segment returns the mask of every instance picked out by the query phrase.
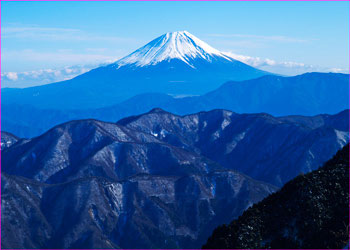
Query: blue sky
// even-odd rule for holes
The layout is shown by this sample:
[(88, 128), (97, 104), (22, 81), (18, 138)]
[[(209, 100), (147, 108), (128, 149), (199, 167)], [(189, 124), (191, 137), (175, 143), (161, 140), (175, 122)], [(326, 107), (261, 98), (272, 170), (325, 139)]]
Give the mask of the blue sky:
[(27, 71), (56, 70), (78, 65), (87, 69), (104, 62), (112, 61), (124, 56), (158, 36), (171, 31), (186, 30), (219, 50), (231, 53), (249, 64), (268, 70), (289, 74), (296, 74), (305, 71), (348, 71), (349, 65), (349, 2), (150, 2), (1, 2), (1, 47), (2, 73), (7, 72), (17, 73)]

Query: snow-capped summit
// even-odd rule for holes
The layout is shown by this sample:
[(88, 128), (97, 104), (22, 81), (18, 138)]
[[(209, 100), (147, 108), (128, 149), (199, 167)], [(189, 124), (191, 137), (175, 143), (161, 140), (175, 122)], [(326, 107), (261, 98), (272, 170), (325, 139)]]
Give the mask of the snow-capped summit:
[(172, 59), (178, 59), (184, 62), (194, 68), (194, 65), (191, 63), (191, 59), (200, 58), (204, 59), (210, 62), (212, 61), (213, 57), (219, 57), (229, 61), (235, 61), (223, 53), (217, 50), (193, 35), (186, 31), (179, 31), (177, 32), (169, 32), (157, 38), (125, 57), (114, 63), (120, 67), (129, 64), (134, 64), (137, 66), (155, 65), (163, 61), (168, 61)]
[(40, 107), (44, 104), (46, 108), (71, 109), (81, 109), (106, 107), (122, 102), (137, 95), (148, 93), (160, 93), (172, 95), (178, 97), (201, 95), (216, 89), (224, 83), (231, 80), (237, 81), (251, 79), (270, 74), (245, 64), (228, 56), (192, 35), (186, 31), (166, 33), (157, 38), (123, 58), (113, 63), (92, 70), (67, 81), (70, 84), (54, 84), (50, 87), (46, 86), (24, 89), (25, 94), (14, 94), (11, 90), (4, 100), (11, 100), (11, 103), (28, 104)]

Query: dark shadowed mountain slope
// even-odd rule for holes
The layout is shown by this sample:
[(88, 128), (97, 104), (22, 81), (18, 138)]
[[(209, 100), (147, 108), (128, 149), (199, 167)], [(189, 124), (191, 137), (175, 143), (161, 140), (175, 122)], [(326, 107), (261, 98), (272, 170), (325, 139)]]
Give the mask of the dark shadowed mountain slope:
[(92, 120), (68, 122), (56, 127), (39, 137), (20, 141), (2, 152), (2, 214), (1, 218), (2, 238), (2, 248), (187, 248), (198, 248), (204, 243), (214, 228), (238, 216), (250, 205), (259, 201), (278, 189), (272, 185), (257, 181), (236, 171), (224, 169), (218, 164), (194, 152), (171, 145), (159, 140), (156, 136), (119, 125)]
[(155, 109), (150, 112), (139, 116), (130, 117), (120, 120), (118, 124), (153, 135), (160, 140), (178, 147), (197, 152), (217, 162), (227, 168), (238, 170), (254, 178), (280, 186), (296, 176), (301, 172), (305, 173), (315, 169), (326, 161), (348, 142), (349, 117), (348, 110), (335, 115), (320, 115), (312, 117), (294, 116), (277, 118), (267, 114), (238, 114), (223, 110), (216, 110), (183, 116), (178, 116), (159, 109)]
[(20, 139), (16, 136), (10, 133), (3, 131), (1, 131), (1, 150), (3, 150), (11, 146), (19, 140)]
[(249, 206), (277, 189), (272, 186), (257, 182), (234, 171), (216, 171), (205, 175), (170, 176), (136, 175), (119, 182), (95, 177), (77, 179), (69, 182), (57, 184), (45, 184), (19, 177), (2, 174), (2, 214), (1, 218), (2, 238), (2, 248), (120, 248), (197, 248), (204, 244), (214, 228), (223, 223), (229, 222), (229, 218), (236, 217), (240, 214)]
[(1, 209), (1, 233), (2, 237), (1, 246), (2, 249), (23, 249), (44, 248), (45, 242), (51, 237), (52, 227), (47, 221), (40, 208), (40, 199), (45, 185), (21, 178), (22, 177), (10, 176), (2, 172), (1, 175), (1, 200), (2, 204)]
[(301, 175), (289, 182), (279, 191), (269, 196), (259, 203), (254, 205), (246, 211), (239, 218), (228, 225), (217, 227), (203, 248), (211, 248), (215, 249), (224, 248), (287, 248), (291, 249), (295, 248), (336, 249), (344, 248), (348, 242), (349, 236), (349, 143), (321, 168), (305, 175)]

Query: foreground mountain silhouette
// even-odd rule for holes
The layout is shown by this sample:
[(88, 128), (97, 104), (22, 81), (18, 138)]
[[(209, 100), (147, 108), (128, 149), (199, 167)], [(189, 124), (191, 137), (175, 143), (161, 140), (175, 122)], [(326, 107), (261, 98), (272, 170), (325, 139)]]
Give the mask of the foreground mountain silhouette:
[(269, 196), (259, 203), (254, 205), (246, 211), (236, 220), (227, 225), (219, 226), (213, 233), (203, 248), (219, 249), (252, 248), (282, 248), (295, 249), (299, 248), (324, 249), (340, 249), (345, 247), (349, 240), (349, 143), (321, 168), (305, 175), (301, 175), (289, 182), (279, 191)]
[(195, 95), (202, 94), (215, 89), (228, 80), (242, 80), (255, 78), (269, 73), (254, 68), (232, 58), (215, 49), (186, 31), (164, 34), (127, 56), (112, 64), (97, 68), (70, 80), (41, 86), (22, 89), (2, 89), (2, 102), (6, 104), (29, 104), (39, 108), (68, 109), (77, 109), (96, 108), (116, 104), (136, 95), (151, 92), (156, 92), (177, 95)]

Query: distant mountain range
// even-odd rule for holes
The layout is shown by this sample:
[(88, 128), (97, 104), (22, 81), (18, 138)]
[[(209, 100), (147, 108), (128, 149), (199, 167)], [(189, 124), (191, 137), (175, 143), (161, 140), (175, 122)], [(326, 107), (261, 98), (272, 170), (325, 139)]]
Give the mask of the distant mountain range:
[(126, 101), (116, 105), (95, 110), (86, 115), (99, 119), (111, 121), (115, 121), (124, 117), (137, 113), (143, 113), (153, 108), (158, 107), (177, 114), (183, 115), (203, 111), (208, 111), (214, 109), (225, 109), (240, 113), (256, 113), (265, 112), (276, 116), (297, 115), (302, 115), (335, 114), (349, 107), (349, 75), (344, 74), (324, 73), (308, 73), (301, 75), (292, 77), (270, 76), (264, 76), (256, 79), (238, 82), (227, 82), (217, 89), (201, 96), (188, 97), (182, 98), (175, 98), (168, 95), (157, 93), (148, 93), (136, 96)]
[(262, 201), (246, 210), (238, 219), (233, 221), (228, 225), (223, 225), (217, 228), (204, 246), (204, 248), (215, 249), (258, 249), (262, 248), (289, 249), (348, 249), (349, 239), (349, 143), (322, 167), (306, 175), (301, 175), (289, 182), (279, 191), (269, 196)]
[(76, 110), (48, 109), (45, 104), (39, 109), (31, 105), (7, 104), (2, 102), (2, 129), (22, 137), (32, 137), (41, 134), (55, 125), (75, 119), (83, 119), (92, 118), (107, 121), (114, 122), (127, 116), (140, 114), (148, 111), (156, 107), (162, 108), (171, 112), (181, 115), (220, 108), (242, 113), (257, 113), (264, 112), (279, 116), (294, 115), (301, 115), (334, 114), (348, 108), (349, 98), (349, 75), (329, 73), (309, 73), (293, 77), (265, 76), (256, 79), (238, 82), (227, 82), (219, 88), (204, 95), (181, 98), (175, 98), (169, 95), (160, 93), (146, 93), (135, 96), (125, 101), (112, 106), (100, 108)]
[(60, 109), (85, 109), (98, 108), (113, 105), (139, 94), (154, 92), (175, 95), (199, 95), (215, 89), (225, 82), (231, 80), (245, 80), (259, 77), (270, 73), (256, 69), (234, 59), (215, 49), (186, 31), (164, 34), (127, 56), (112, 64), (100, 67), (66, 81), (22, 89), (12, 89), (6, 88), (2, 89), (2, 104), (16, 104), (31, 105), (37, 108)]

